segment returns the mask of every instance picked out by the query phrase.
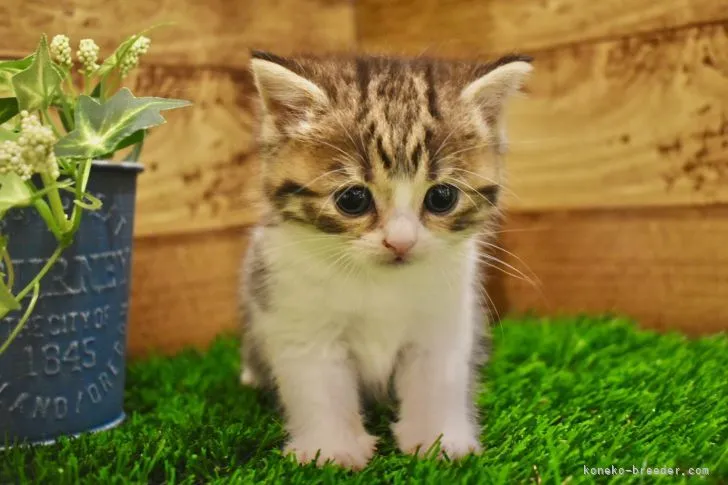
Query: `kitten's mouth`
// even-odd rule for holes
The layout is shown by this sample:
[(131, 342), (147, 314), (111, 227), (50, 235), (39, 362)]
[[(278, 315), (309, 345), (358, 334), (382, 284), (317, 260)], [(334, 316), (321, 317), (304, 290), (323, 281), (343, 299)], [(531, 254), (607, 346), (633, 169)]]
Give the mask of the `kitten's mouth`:
[(407, 265), (412, 261), (410, 260), (412, 259), (399, 256), (396, 256), (396, 257), (389, 259), (384, 263), (388, 265), (389, 266), (403, 266)]

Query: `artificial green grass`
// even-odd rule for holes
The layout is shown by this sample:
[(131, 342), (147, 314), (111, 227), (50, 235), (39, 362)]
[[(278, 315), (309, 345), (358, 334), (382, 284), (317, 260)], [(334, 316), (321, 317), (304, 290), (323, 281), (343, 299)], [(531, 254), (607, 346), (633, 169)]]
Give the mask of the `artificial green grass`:
[[(385, 438), (368, 468), (355, 474), (329, 465), (322, 469), (298, 466), (279, 452), (284, 439), (280, 417), (274, 412), (272, 397), (238, 386), (238, 349), (234, 338), (220, 338), (205, 355), (190, 350), (172, 358), (154, 358), (129, 365), (126, 406), (130, 419), (116, 430), (69, 440), (53, 446), (0, 452), (0, 483), (365, 483), (620, 483), (629, 482), (654, 483), (728, 483), (728, 338), (724, 335), (692, 340), (676, 335), (660, 335), (638, 330), (622, 318), (591, 318), (507, 320), (493, 330), (494, 355), (483, 373), (487, 387), (477, 397), (483, 416), (484, 455), (456, 462), (417, 459), (397, 453), (387, 427), (392, 410), (376, 409), (371, 418), (372, 430)], [(681, 467), (678, 476), (626, 475), (617, 477), (584, 475), (584, 468)], [(708, 468), (708, 479), (680, 475), (692, 467)]]

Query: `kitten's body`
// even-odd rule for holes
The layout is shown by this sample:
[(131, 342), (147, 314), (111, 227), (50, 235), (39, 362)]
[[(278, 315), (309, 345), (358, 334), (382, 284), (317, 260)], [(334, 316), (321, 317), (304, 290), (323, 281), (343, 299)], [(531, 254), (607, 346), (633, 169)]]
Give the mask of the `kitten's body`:
[[(481, 313), (478, 242), (493, 232), (497, 187), (503, 182), (498, 157), (503, 149), (499, 121), (501, 100), (514, 89), (531, 66), (516, 58), (479, 69), (468, 65), (380, 59), (291, 61), (260, 55), (253, 69), (266, 112), (261, 139), (266, 151), (263, 176), (268, 205), (266, 221), (254, 232), (244, 270), (244, 384), (272, 384), (281, 398), (291, 439), (287, 447), (303, 462), (319, 456), (352, 467), (364, 466), (373, 453), (375, 440), (362, 427), (359, 400), (363, 391), (381, 395), (392, 378), (400, 406), (400, 418), (393, 428), (399, 447), (406, 451), (425, 450), (441, 436), (441, 448), (454, 458), (479, 449), (479, 432), (471, 393), (475, 367), (480, 362), (477, 342), (484, 325)], [(354, 215), (339, 200), (352, 187), (366, 187), (369, 196), (347, 194), (351, 200), (370, 200), (370, 207)], [(443, 184), (452, 187), (445, 192), (432, 192)], [(442, 212), (443, 201), (456, 204)]]
[[(258, 247), (257, 257), (265, 259), (269, 280), (265, 283), (276, 295), (276, 310), (270, 314), (250, 309), (256, 322), (271, 320), (259, 326), (267, 339), (296, 339), (300, 347), (305, 348), (315, 341), (335, 339), (350, 353), (352, 367), (356, 372), (364, 391), (380, 395), (388, 384), (396, 362), (408, 345), (429, 331), (457, 333), (453, 326), (460, 323), (465, 337), (461, 348), (463, 356), (471, 354), (472, 336), (481, 329), (482, 320), (476, 323), (476, 313), (480, 314), (477, 295), (479, 282), (476, 277), (476, 248), (469, 249), (472, 254), (461, 261), (458, 268), (448, 256), (429, 264), (355, 274), (352, 268), (347, 269), (332, 265), (325, 255), (316, 258), (290, 242), (311, 237), (297, 227), (257, 228), (251, 242)], [(266, 252), (266, 247), (280, 247), (288, 244), (288, 250), (276, 255)], [(449, 281), (431, 277), (446, 274)], [(255, 328), (251, 324), (250, 333), (255, 334)], [(460, 310), (462, 315), (457, 315), (453, 308)], [(265, 368), (256, 373), (265, 374)]]

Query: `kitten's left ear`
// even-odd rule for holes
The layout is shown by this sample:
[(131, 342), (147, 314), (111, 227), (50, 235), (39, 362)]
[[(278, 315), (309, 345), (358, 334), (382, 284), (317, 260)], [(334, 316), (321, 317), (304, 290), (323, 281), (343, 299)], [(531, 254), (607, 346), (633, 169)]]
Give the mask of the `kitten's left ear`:
[(508, 56), (498, 60), (494, 63), (495, 67), (465, 87), (461, 93), (461, 99), (475, 108), (483, 115), (486, 120), (497, 120), (500, 116), (506, 101), (514, 94), (518, 92), (534, 68), (531, 63), (532, 59), (527, 56)]
[(269, 53), (258, 51), (252, 51), (251, 67), (256, 86), (266, 111), (283, 125), (292, 124), (302, 119), (309, 110), (325, 106), (329, 101), (327, 95), (318, 85), (293, 71), (287, 60)]

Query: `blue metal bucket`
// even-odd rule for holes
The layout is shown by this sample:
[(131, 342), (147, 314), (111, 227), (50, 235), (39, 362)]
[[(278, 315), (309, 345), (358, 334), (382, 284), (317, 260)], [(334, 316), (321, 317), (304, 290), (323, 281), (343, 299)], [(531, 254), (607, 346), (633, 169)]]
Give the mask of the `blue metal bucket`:
[[(123, 395), (125, 380), (126, 331), (135, 208), (136, 177), (143, 167), (138, 163), (94, 162), (87, 190), (103, 201), (103, 208), (94, 212), (85, 212), (76, 239), (42, 281), (40, 296), (35, 311), (20, 334), (0, 357), (0, 448), (20, 444), (51, 443), (60, 436), (112, 428), (124, 420)], [(9, 249), (16, 273), (14, 291), (24, 287), (35, 275), (56, 247), (56, 241), (33, 208), (6, 213), (1, 232), (10, 236)], [(22, 312), (14, 311), (0, 321), (0, 339), (5, 340), (20, 318)], [(67, 209), (71, 201), (64, 199)]]

